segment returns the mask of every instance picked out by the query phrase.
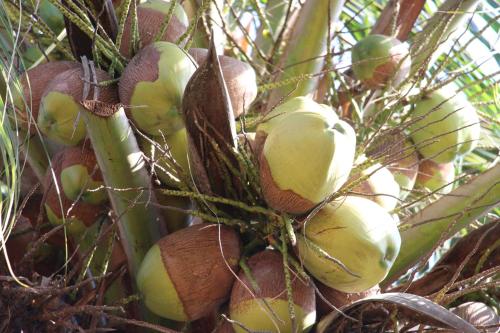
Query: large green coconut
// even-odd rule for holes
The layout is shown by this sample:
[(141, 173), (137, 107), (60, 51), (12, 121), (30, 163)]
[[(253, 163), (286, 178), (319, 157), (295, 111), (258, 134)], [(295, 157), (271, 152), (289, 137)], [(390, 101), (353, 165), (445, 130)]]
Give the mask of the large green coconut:
[(473, 150), (477, 144), (480, 137), (480, 121), (474, 108), (463, 96), (454, 94), (453, 91), (443, 90), (433, 92), (425, 96), (415, 104), (411, 112), (411, 119), (412, 123), (409, 129), (411, 137), (421, 155), (438, 163), (444, 163), (453, 161), (456, 157), (461, 156)]
[(180, 113), (183, 93), (189, 79), (196, 69), (195, 61), (185, 51), (174, 44), (167, 42), (157, 42), (142, 49), (129, 63), (125, 69), (120, 80), (119, 87), (120, 100), (126, 107), (126, 111), (139, 129), (153, 136), (169, 135), (185, 127)]
[[(175, 2), (166, 0), (149, 0), (141, 2), (137, 7), (137, 13), (138, 31), (140, 40), (140, 44), (142, 48), (155, 42), (155, 39), (159, 32), (166, 18), (171, 6)], [(176, 1), (173, 13), (165, 32), (159, 40), (175, 43), (186, 31), (189, 24), (189, 20), (181, 4)], [(123, 33), (122, 42), (120, 46), (120, 52), (124, 55), (130, 57), (131, 42), (132, 22), (130, 13), (128, 14)]]
[[(74, 68), (65, 71), (59, 74), (50, 82), (42, 95), (37, 122), (40, 129), (43, 134), (57, 142), (67, 145), (76, 145), (83, 141), (86, 135), (86, 130), (82, 112), (86, 112), (80, 104), (82, 102), (84, 85), (84, 73), (82, 68)], [(94, 90), (98, 90), (98, 95), (97, 100), (106, 103), (114, 104), (118, 103), (118, 99), (116, 87), (112, 85), (101, 85), (96, 88), (91, 86), (87, 99), (92, 101), (94, 94)], [(110, 76), (102, 70), (96, 69), (96, 78), (98, 83), (111, 80)]]
[(316, 104), (319, 111), (303, 112), (291, 112), (278, 123), (274, 123), (266, 137), (259, 157), (261, 186), (265, 200), (272, 207), (278, 210), (296, 214), (307, 212), (341, 187), (348, 178), (353, 163), (356, 138), (353, 130), (347, 123), (340, 121), (333, 111), (326, 113), (324, 107)]
[[(248, 261), (248, 266), (252, 277), (259, 289), (255, 291), (247, 276), (242, 270), (232, 289), (229, 310), (231, 319), (253, 332), (292, 332), (292, 321), (290, 317), (282, 255), (275, 251), (263, 251), (252, 256)], [(303, 281), (296, 274), (292, 274), (292, 291), (298, 333), (308, 331), (315, 322), (316, 316), (315, 294), (313, 286)], [(236, 333), (248, 332), (239, 325), (234, 323), (233, 328)]]
[(397, 39), (392, 37), (374, 34), (376, 35), (370, 35), (357, 43), (352, 50), (352, 69), (357, 79), (370, 88), (379, 88), (384, 86), (391, 80), (394, 85), (398, 85), (407, 78), (411, 65), (411, 60), (409, 54), (408, 48)]
[(240, 243), (238, 235), (234, 230), (222, 225), (201, 223), (178, 231), (168, 235), (163, 238), (149, 250), (141, 264), (137, 277), (137, 284), (145, 305), (154, 313), (165, 318), (178, 321), (190, 321), (200, 319), (215, 310), (228, 299), (235, 278), (233, 271), (237, 268), (240, 256)]
[[(384, 279), (399, 253), (401, 238), (395, 221), (385, 210), (375, 203), (367, 199), (354, 196), (348, 196), (338, 201), (330, 203), (325, 206), (303, 226), (303, 237), (298, 238), (298, 252), (300, 258), (309, 272), (317, 279), (329, 287), (348, 293), (361, 292), (373, 287)], [(314, 246), (319, 247), (330, 256), (336, 259), (346, 266), (349, 272), (345, 270), (337, 263), (324, 257), (319, 252), (314, 250)]]

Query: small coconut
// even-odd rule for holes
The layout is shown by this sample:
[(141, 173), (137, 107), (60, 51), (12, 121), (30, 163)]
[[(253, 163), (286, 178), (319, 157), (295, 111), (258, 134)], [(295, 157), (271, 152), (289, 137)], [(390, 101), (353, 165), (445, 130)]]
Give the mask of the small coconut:
[(453, 162), (439, 164), (431, 160), (424, 160), (420, 162), (418, 175), (416, 185), (426, 188), (432, 192), (437, 191), (437, 194), (448, 194), (453, 188), (453, 182), (455, 178), (455, 168)]
[[(171, 5), (175, 2), (166, 0), (148, 0), (141, 3), (137, 7), (137, 12), (138, 32), (140, 40), (141, 49), (155, 42), (156, 35), (158, 35), (167, 16)], [(163, 41), (175, 43), (187, 30), (189, 24), (189, 20), (181, 4), (176, 1), (174, 10), (164, 34), (162, 36), (159, 41)], [(126, 20), (123, 33), (122, 42), (120, 46), (120, 53), (127, 57), (131, 56), (130, 52), (131, 48), (132, 34), (132, 17), (130, 11)]]
[[(346, 293), (336, 290), (325, 285), (317, 281), (316, 285), (321, 296), (316, 295), (318, 315), (320, 318), (330, 313), (361, 299), (379, 294), (380, 290), (379, 286), (377, 285), (365, 291), (357, 293)], [(335, 308), (331, 308), (333, 304)]]
[(31, 134), (36, 133), (35, 122), (37, 121), (40, 103), (43, 93), (46, 88), (48, 83), (57, 75), (69, 69), (78, 67), (80, 65), (76, 62), (64, 61), (53, 61), (38, 65), (22, 74), (19, 80), (21, 87), (14, 87), (10, 90), (13, 92), (13, 100), (17, 118), (13, 121), (21, 128), (28, 129)]
[(395, 180), (399, 184), (400, 190), (399, 198), (403, 200), (407, 197), (414, 186), (416, 181), (419, 165), (419, 159), (418, 154), (412, 142), (399, 130), (392, 130), (375, 139), (366, 152), (366, 156), (375, 159), (382, 159), (382, 164), (386, 166), (393, 175)]
[(259, 158), (260, 166), (260, 179), (263, 195), (268, 205), (277, 210), (295, 214), (305, 213), (313, 208), (342, 186), (348, 178), (354, 158), (356, 138), (353, 129), (346, 123), (333, 116), (323, 112), (293, 112), (282, 118), (281, 122), (273, 125), (266, 138)]
[(200, 319), (215, 310), (228, 299), (234, 279), (234, 270), (237, 270), (240, 254), (240, 241), (237, 233), (232, 229), (222, 225), (210, 224), (203, 223), (186, 228), (170, 234), (163, 238), (148, 251), (140, 267), (137, 277), (138, 288), (148, 309), (160, 316), (169, 319), (179, 321), (190, 321)]
[(425, 96), (420, 100), (415, 103), (411, 112), (411, 125), (409, 129), (412, 140), (415, 144), (420, 154), (427, 159), (431, 159), (437, 163), (445, 163), (453, 161), (456, 157), (464, 155), (474, 149), (478, 142), (480, 137), (480, 121), (475, 109), (462, 95), (458, 95), (448, 89), (443, 89), (435, 91)]
[[(246, 63), (231, 57), (220, 55), (219, 60), (223, 77), (227, 87), (228, 92), (231, 102), (235, 119), (248, 110), (248, 108), (257, 96), (257, 91), (256, 74), (252, 67)], [(208, 49), (195, 48), (189, 49), (189, 53), (195, 60), (199, 66), (203, 65), (206, 61), (208, 53)]]
[(129, 116), (139, 129), (152, 136), (170, 135), (184, 127), (180, 110), (184, 91), (188, 81), (196, 69), (195, 61), (185, 51), (174, 44), (167, 42), (156, 42), (145, 47), (129, 62), (120, 79), (119, 87), (120, 101), (126, 106), (126, 110)]
[[(397, 205), (399, 201), (400, 188), (393, 175), (387, 168), (378, 163), (377, 163), (351, 176), (352, 183), (361, 177), (369, 177), (357, 185), (351, 190), (353, 195), (358, 195), (374, 201), (387, 211), (392, 211)], [(358, 160), (358, 164), (367, 159), (363, 156), (362, 156)]]
[[(396, 258), (399, 252), (401, 240), (397, 226), (393, 219), (385, 210), (375, 203), (367, 199), (355, 196), (349, 196), (327, 204), (304, 225), (302, 232), (304, 236), (298, 239), (298, 250), (299, 256), (307, 269), (314, 277), (327, 286), (346, 293), (355, 293), (367, 290), (375, 286), (385, 278)], [(347, 271), (337, 263), (321, 255), (319, 251), (314, 251), (315, 246), (319, 247), (329, 255), (342, 263), (349, 271)]]
[(355, 45), (352, 50), (352, 69), (357, 79), (370, 88), (374, 89), (384, 87), (392, 78), (392, 83), (397, 86), (401, 83), (408, 77), (411, 65), (411, 60), (409, 54), (408, 48), (396, 38), (382, 35), (373, 34), (366, 37)]
[[(483, 333), (498, 333), (500, 325), (500, 318), (494, 309), (481, 302), (466, 302), (454, 308), (450, 309), (450, 311), (468, 322), (478, 328), (479, 331)], [(445, 330), (441, 332), (448, 333), (460, 333), (455, 330)]]
[[(282, 255), (275, 251), (268, 250), (256, 254), (248, 260), (248, 266), (255, 282), (260, 290), (254, 290), (245, 273), (241, 271), (232, 289), (229, 308), (230, 318), (251, 331), (268, 332), (292, 332), (292, 323), (289, 313), (289, 306), (286, 289)], [(307, 331), (315, 322), (316, 317), (315, 298), (314, 288), (300, 279), (299, 275), (291, 273), (293, 297), (297, 328), (297, 332)], [(236, 333), (248, 332), (238, 325), (232, 324)]]
[[(67, 145), (76, 145), (84, 140), (86, 133), (85, 123), (79, 113), (86, 112), (80, 104), (83, 98), (84, 84), (84, 76), (83, 69), (79, 68), (74, 68), (65, 71), (54, 77), (45, 90), (40, 101), (40, 106), (37, 123), (42, 133), (57, 142)], [(105, 103), (115, 104), (119, 102), (115, 86), (98, 86), (98, 100)], [(104, 70), (96, 69), (96, 78), (98, 83), (105, 81), (111, 80), (111, 78)], [(92, 86), (88, 95), (87, 99), (93, 99), (95, 87)]]
[[(60, 176), (61, 170), (62, 154), (60, 153), (53, 157), (52, 166), (54, 170), (48, 169), (43, 181), (44, 189), (44, 205), (47, 217), (50, 222), (55, 225), (59, 225), (65, 223), (70, 234), (77, 236), (83, 233), (85, 229), (95, 223), (101, 212), (100, 206), (93, 205), (79, 201), (74, 202), (67, 197), (62, 189)], [(53, 174), (56, 175), (57, 184), (54, 180)]]
[[(161, 180), (163, 184), (168, 185), (173, 187), (177, 187), (181, 184), (183, 175), (189, 175), (189, 167), (187, 147), (187, 133), (185, 128), (184, 128), (164, 137), (154, 137), (151, 139), (140, 138), (140, 142), (141, 148), (150, 161), (151, 172), (157, 176)], [(155, 143), (151, 142), (153, 139)]]
[(93, 150), (85, 146), (83, 147), (70, 147), (62, 150), (61, 172), (59, 176), (64, 193), (69, 199), (74, 201), (80, 199), (84, 202), (96, 205), (103, 203), (108, 200), (107, 192), (104, 188), (104, 182), (94, 154)]

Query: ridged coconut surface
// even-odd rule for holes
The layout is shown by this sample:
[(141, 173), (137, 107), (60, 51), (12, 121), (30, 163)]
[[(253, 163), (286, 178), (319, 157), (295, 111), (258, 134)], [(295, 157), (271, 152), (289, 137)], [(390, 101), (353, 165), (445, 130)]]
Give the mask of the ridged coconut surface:
[(332, 109), (332, 116), (327, 116), (322, 112), (293, 112), (283, 118), (281, 122), (273, 125), (267, 136), (259, 159), (260, 163), (260, 178), (263, 195), (267, 203), (275, 209), (296, 214), (305, 213), (321, 202), (329, 195), (339, 189), (348, 178), (352, 166), (355, 150), (355, 135), (353, 129), (346, 123), (334, 116)]
[[(299, 256), (307, 269), (313, 276), (324, 284), (340, 291), (351, 293), (364, 291), (374, 286), (384, 279), (399, 253), (401, 238), (396, 224), (392, 217), (379, 205), (367, 199), (354, 196), (348, 196), (326, 205), (303, 226), (303, 233), (305, 237), (298, 239), (298, 248)], [(345, 265), (353, 275), (343, 269), (340, 265), (323, 257), (317, 252), (312, 249), (308, 242), (319, 247)]]
[(183, 93), (188, 81), (196, 69), (195, 62), (188, 53), (174, 44), (167, 42), (156, 42), (145, 47), (129, 62), (120, 79), (119, 88), (120, 102), (125, 105), (127, 113), (139, 129), (151, 135), (169, 135), (185, 127), (180, 113)]
[[(141, 46), (144, 47), (155, 42), (155, 38), (160, 31), (161, 27), (167, 16), (167, 14), (173, 1), (153, 0), (148, 0), (138, 5), (137, 10), (137, 14), (138, 30)], [(165, 32), (160, 40), (174, 43), (185, 33), (189, 24), (189, 20), (181, 5), (177, 2), (172, 16)], [(127, 57), (131, 56), (130, 55), (132, 24), (131, 15), (129, 14), (126, 21), (123, 33), (122, 42), (120, 46), (120, 53)]]
[(426, 96), (416, 103), (411, 111), (411, 125), (409, 129), (411, 137), (421, 155), (438, 163), (445, 163), (453, 161), (457, 157), (463, 155), (474, 149), (478, 142), (480, 137), (480, 120), (473, 106), (462, 96), (456, 94), (448, 89), (441, 89), (443, 90), (433, 92)]
[[(37, 122), (39, 127), (43, 134), (52, 139), (60, 143), (68, 145), (76, 145), (82, 141), (85, 137), (86, 133), (85, 125), (82, 116), (78, 117), (78, 114), (85, 111), (79, 103), (82, 101), (84, 84), (84, 71), (80, 68), (74, 68), (65, 71), (54, 77), (45, 90), (42, 97)], [(116, 87), (112, 85), (106, 86), (91, 87), (87, 99), (92, 101), (95, 89), (99, 92), (98, 97), (99, 101), (112, 104), (118, 103), (118, 97)], [(111, 80), (110, 76), (102, 70), (96, 68), (96, 78), (98, 83)]]
[(408, 76), (411, 65), (408, 48), (397, 39), (392, 37), (374, 34), (366, 37), (355, 45), (352, 50), (352, 69), (357, 79), (370, 88), (379, 88), (384, 86), (392, 78), (393, 84), (397, 85), (402, 82)]
[[(264, 332), (292, 332), (292, 325), (288, 309), (288, 301), (286, 289), (282, 255), (274, 251), (263, 251), (253, 256), (247, 261), (254, 280), (259, 287), (259, 291), (253, 290), (252, 285), (245, 274), (241, 271), (233, 287), (229, 308), (231, 319), (241, 323), (247, 328), (253, 331)], [(299, 332), (306, 331), (314, 324), (316, 317), (314, 288), (301, 280), (296, 274), (291, 273), (294, 306)], [(247, 332), (237, 325), (232, 325), (236, 333)], [(272, 312), (263, 304), (264, 300), (278, 318), (274, 318)]]
[(137, 278), (138, 287), (146, 305), (152, 312), (169, 319), (180, 321), (196, 320), (208, 315), (228, 299), (235, 276), (233, 272), (237, 269), (240, 255), (240, 241), (237, 233), (226, 226), (202, 223), (175, 232), (163, 238), (148, 251), (141, 265)]
[(30, 133), (33, 134), (36, 132), (34, 124), (37, 121), (41, 97), (49, 82), (57, 75), (69, 69), (78, 67), (80, 64), (76, 62), (66, 61), (53, 61), (41, 64), (25, 72), (20, 78), (20, 82), (22, 91), (18, 89), (12, 89), (17, 118), (16, 120), (21, 127), (28, 128)]
[[(252, 67), (248, 64), (231, 57), (220, 55), (219, 59), (223, 76), (227, 87), (235, 118), (239, 117), (246, 111), (257, 95), (257, 91), (256, 74)], [(189, 54), (195, 59), (199, 66), (203, 65), (206, 61), (208, 50), (199, 48), (193, 48), (189, 50)]]

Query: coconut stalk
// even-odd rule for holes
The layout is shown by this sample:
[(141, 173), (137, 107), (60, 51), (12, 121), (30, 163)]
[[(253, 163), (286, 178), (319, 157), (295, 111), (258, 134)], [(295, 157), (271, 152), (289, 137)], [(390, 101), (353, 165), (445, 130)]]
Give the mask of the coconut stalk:
[(425, 3), (425, 0), (390, 0), (384, 9), (371, 32), (373, 34), (379, 34), (391, 36), (391, 35), (402, 41), (407, 40), (409, 34)]
[(480, 0), (446, 0), (438, 9), (438, 10), (427, 23), (421, 31), (415, 35), (410, 51), (412, 60), (412, 65), (410, 73), (410, 77), (419, 72), (424, 73), (428, 66), (433, 63), (442, 52), (443, 48), (439, 47), (446, 41), (453, 37), (459, 30), (470, 13), (474, 11)]
[(471, 223), (478, 218), (482, 216), (500, 202), (500, 163), (472, 179), (467, 183), (459, 187), (402, 222), (401, 233), (402, 242), (400, 252), (384, 283), (385, 286), (394, 281), (432, 252), (437, 245)]
[[(280, 101), (283, 97), (294, 97), (307, 95), (313, 93), (318, 85), (319, 79), (318, 73), (322, 69), (327, 51), (327, 45), (329, 27), (333, 27), (339, 16), (344, 4), (344, 0), (307, 0), (303, 6), (281, 57), (285, 62), (278, 64), (283, 70), (276, 79), (276, 81), (281, 81), (285, 80), (284, 85), (272, 91), (269, 98), (268, 107), (271, 107)], [(318, 15), (319, 11), (324, 14)], [(290, 79), (290, 83), (285, 82)]]

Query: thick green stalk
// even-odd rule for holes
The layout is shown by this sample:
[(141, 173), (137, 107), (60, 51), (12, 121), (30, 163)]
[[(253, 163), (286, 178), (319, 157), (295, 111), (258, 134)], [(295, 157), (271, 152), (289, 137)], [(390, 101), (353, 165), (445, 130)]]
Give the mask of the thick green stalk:
[(134, 277), (137, 272), (140, 264), (145, 254), (156, 240), (163, 234), (161, 218), (157, 208), (153, 205), (155, 198), (148, 174), (144, 166), (143, 157), (124, 111), (121, 107), (117, 112), (107, 117), (98, 116), (90, 112), (84, 114), (84, 118), (92, 145), (109, 194), (111, 203), (118, 222), (118, 227), (124, 249), (128, 259), (130, 272)]
[(413, 40), (411, 50), (412, 63), (411, 74), (412, 75), (428, 67), (422, 68), (427, 62), (432, 63), (437, 57), (444, 49), (439, 47), (452, 37), (463, 32), (465, 20), (470, 17), (471, 14), (480, 2), (480, 0), (447, 0), (441, 5), (436, 13), (428, 21), (423, 30), (416, 34)]
[[(307, 0), (300, 12), (284, 51), (282, 59), (285, 59), (283, 63), (279, 64), (283, 71), (277, 78), (278, 81), (284, 80), (303, 75), (314, 74), (321, 71), (324, 63), (324, 57), (327, 51), (328, 26), (333, 27), (339, 16), (344, 3), (344, 0)], [(300, 81), (296, 84), (288, 85), (272, 90), (268, 105), (271, 106), (275, 104), (282, 98), (286, 96), (292, 97), (301, 96), (313, 93), (317, 86), (319, 80), (319, 76), (311, 76)]]
[(402, 242), (401, 249), (397, 259), (384, 283), (389, 283), (402, 275), (432, 251), (441, 238), (447, 239), (460, 230), (487, 212), (500, 202), (500, 163), (460, 187), (431, 204), (416, 214), (403, 221), (402, 225), (406, 228), (401, 232)]

